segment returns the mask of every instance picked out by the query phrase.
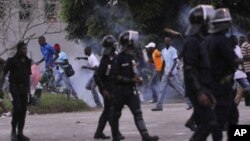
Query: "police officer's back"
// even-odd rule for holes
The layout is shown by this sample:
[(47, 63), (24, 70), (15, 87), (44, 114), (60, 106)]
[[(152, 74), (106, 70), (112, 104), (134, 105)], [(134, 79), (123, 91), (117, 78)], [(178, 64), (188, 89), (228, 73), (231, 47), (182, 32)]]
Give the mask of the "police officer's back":
[(194, 112), (191, 117), (188, 121), (185, 126), (192, 129), (193, 124), (197, 125), (196, 129), (190, 140), (191, 141), (205, 141), (213, 128), (215, 124), (215, 115), (212, 106), (213, 103), (212, 98), (212, 94), (209, 92), (210, 88), (210, 80), (209, 82), (210, 74), (210, 68), (208, 56), (206, 49), (203, 47), (201, 47), (201, 43), (207, 34), (208, 21), (213, 13), (213, 7), (209, 5), (199, 5), (194, 8), (190, 11), (189, 20), (190, 24), (186, 32), (186, 38), (184, 43), (183, 52), (185, 90), (186, 95), (188, 96), (192, 103), (194, 108)]
[(217, 123), (217, 127), (213, 130), (213, 140), (222, 140), (223, 136), (222, 133), (229, 118), (229, 111), (231, 107), (232, 96), (233, 88), (232, 90), (233, 82), (233, 76), (235, 71), (234, 67), (235, 68), (240, 61), (236, 55), (233, 50), (232, 43), (226, 36), (226, 34), (231, 26), (231, 17), (228, 9), (222, 8), (216, 10), (214, 15), (210, 23), (209, 33), (212, 33), (203, 41), (202, 46), (206, 48), (208, 52), (209, 60), (211, 68), (211, 86), (213, 94), (216, 100), (216, 105), (214, 109), (216, 114)]
[(212, 81), (213, 86), (216, 90), (216, 91), (215, 95), (224, 93), (227, 91), (231, 91), (232, 89), (233, 78), (232, 75), (233, 75), (235, 71), (235, 67), (237, 64), (238, 58), (235, 53), (233, 49), (233, 45), (229, 38), (225, 35), (228, 30), (230, 27), (231, 21), (231, 17), (222, 17), (222, 15), (224, 11), (222, 10), (217, 10), (217, 15), (216, 13), (211, 23), (211, 28), (209, 29), (210, 35), (206, 37), (206, 38), (203, 43), (203, 45), (207, 50), (208, 52), (211, 69)]

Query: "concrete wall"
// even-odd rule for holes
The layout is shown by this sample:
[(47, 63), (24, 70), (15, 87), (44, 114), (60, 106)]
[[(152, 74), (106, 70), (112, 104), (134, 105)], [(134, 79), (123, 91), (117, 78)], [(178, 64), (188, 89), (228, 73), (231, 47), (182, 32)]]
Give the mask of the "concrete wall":
[[(48, 44), (55, 45), (53, 44), (58, 43), (61, 45), (62, 51), (66, 52), (69, 58), (70, 63), (72, 64), (76, 72), (76, 74), (70, 78), (81, 99), (83, 99), (87, 104), (91, 106), (95, 106), (91, 93), (85, 89), (85, 85), (92, 74), (92, 72), (79, 69), (82, 65), (86, 64), (86, 61), (77, 61), (73, 59), (77, 56), (84, 56), (83, 51), (83, 46), (72, 41), (68, 41), (65, 39), (66, 33), (63, 31), (60, 33), (44, 35), (46, 38)], [(18, 11), (18, 6), (13, 6), (8, 8), (11, 9), (12, 7), (12, 12), (17, 14), (13, 14), (9, 23), (9, 25), (14, 31), (8, 30), (7, 34), (8, 36), (8, 40), (6, 43), (6, 47), (8, 48), (12, 47), (16, 44), (23, 34), (27, 25), (30, 24), (30, 26), (35, 25), (44, 21), (44, 15), (42, 15), (44, 11), (44, 5), (43, 0), (34, 0), (35, 4), (37, 4), (37, 7), (35, 7), (34, 12), (35, 16), (34, 20), (26, 22), (20, 21)], [(37, 38), (41, 35), (46, 31), (49, 26), (48, 32), (59, 31), (64, 29), (64, 24), (60, 22), (48, 22), (34, 28), (33, 28), (26, 34), (25, 38), (34, 34)], [(29, 50), (28, 56), (31, 57), (35, 61), (39, 61), (42, 57), (39, 44), (37, 39), (29, 41), (28, 48), (28, 52)], [(0, 57), (6, 59), (10, 56), (12, 56), (15, 54), (15, 50), (12, 50)], [(4, 50), (3, 44), (0, 44), (0, 53)], [(44, 68), (44, 62), (40, 66), (41, 72)], [(4, 27), (0, 27), (0, 29), (4, 29)], [(1, 34), (4, 30), (0, 30)], [(0, 38), (0, 42), (2, 41)]]

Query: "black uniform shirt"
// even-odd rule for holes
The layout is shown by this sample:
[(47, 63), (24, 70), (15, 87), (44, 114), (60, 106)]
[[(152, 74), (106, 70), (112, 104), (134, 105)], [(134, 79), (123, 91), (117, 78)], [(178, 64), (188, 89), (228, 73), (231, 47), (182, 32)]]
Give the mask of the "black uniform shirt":
[(202, 90), (209, 90), (211, 81), (210, 80), (211, 75), (210, 74), (210, 69), (209, 60), (206, 48), (202, 47), (201, 48), (202, 37), (201, 39), (198, 35), (194, 35), (192, 36), (188, 36), (185, 40), (183, 49), (183, 53), (184, 71), (184, 76), (186, 95), (189, 96), (194, 95), (198, 92)]
[(9, 71), (9, 82), (15, 84), (20, 84), (29, 85), (30, 81), (29, 83), (30, 79), (29, 78), (31, 74), (31, 60), (27, 57), (26, 56), (22, 57), (15, 55), (14, 57), (8, 58), (4, 68), (4, 74), (7, 74)]
[(112, 87), (112, 82), (111, 71), (111, 67), (113, 59), (106, 55), (104, 55), (101, 60), (100, 63), (100, 64), (94, 74), (95, 81), (101, 91), (104, 89), (110, 91)]
[(233, 44), (231, 44), (230, 40), (225, 35), (221, 33), (222, 34), (215, 34), (209, 35), (205, 40), (204, 39), (203, 46), (205, 46), (208, 51), (210, 62), (211, 67), (211, 71), (213, 78), (214, 81), (220, 81), (226, 76), (235, 72), (235, 60), (238, 58), (235, 53), (233, 49)]
[(135, 76), (135, 70), (134, 70), (136, 66), (133, 63), (134, 59), (132, 55), (121, 52), (123, 53), (120, 53), (116, 56), (112, 66), (112, 75), (114, 80), (114, 84), (116, 85), (120, 85), (127, 86), (131, 88), (135, 86), (135, 84), (132, 80)]
[(213, 89), (217, 94), (228, 93), (232, 90), (233, 77), (228, 80), (225, 80), (226, 77), (234, 74), (235, 70), (235, 60), (238, 58), (235, 53), (233, 49), (233, 45), (231, 41), (222, 33), (218, 33), (216, 34), (212, 34), (205, 38), (204, 42), (202, 44), (208, 51), (209, 58), (211, 69), (211, 77), (212, 81)]

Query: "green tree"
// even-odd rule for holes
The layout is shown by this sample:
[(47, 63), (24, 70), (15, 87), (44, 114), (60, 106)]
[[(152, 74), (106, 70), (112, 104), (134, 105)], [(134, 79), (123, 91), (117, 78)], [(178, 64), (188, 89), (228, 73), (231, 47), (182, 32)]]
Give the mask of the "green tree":
[(87, 28), (86, 23), (87, 20), (93, 12), (94, 4), (95, 3), (90, 0), (61, 0), (61, 16), (63, 21), (67, 24), (65, 30), (67, 31), (68, 35), (67, 34), (67, 39), (72, 40), (77, 39), (81, 39), (86, 37)]
[(111, 6), (107, 5), (107, 2), (103, 2), (103, 0), (95, 0), (94, 2), (91, 0), (74, 0), (70, 1), (66, 0), (61, 0), (62, 6), (62, 10), (61, 14), (64, 20), (67, 24), (66, 30), (68, 33), (68, 39), (82, 39), (90, 36), (98, 38), (102, 37), (107, 34), (112, 34), (117, 35), (123, 31), (129, 29), (139, 30), (142, 33), (151, 37), (157, 38), (163, 34), (163, 30), (165, 26), (177, 29), (177, 17), (179, 10), (180, 10), (184, 0), (135, 0), (119, 0), (118, 4)]

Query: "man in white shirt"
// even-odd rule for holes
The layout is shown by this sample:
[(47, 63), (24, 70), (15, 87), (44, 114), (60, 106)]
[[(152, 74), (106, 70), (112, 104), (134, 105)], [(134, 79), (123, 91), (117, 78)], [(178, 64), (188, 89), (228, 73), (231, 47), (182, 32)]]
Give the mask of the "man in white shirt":
[[(84, 52), (87, 57), (76, 57), (77, 60), (82, 59), (87, 60), (89, 65), (90, 66), (82, 66), (82, 69), (89, 69), (95, 71), (98, 67), (100, 62), (99, 61), (96, 57), (92, 52), (91, 47), (86, 47), (84, 50)], [(98, 95), (98, 92), (96, 90), (96, 84), (94, 80), (94, 79), (93, 75), (88, 82), (86, 86), (86, 89), (91, 90), (91, 92), (93, 96), (95, 102), (98, 108), (102, 108), (102, 105), (100, 99)]]
[[(168, 37), (165, 37), (164, 41), (166, 46), (161, 52), (164, 62), (164, 67), (165, 65), (164, 72), (164, 73), (161, 80), (160, 87), (159, 95), (157, 105), (156, 103), (156, 108), (153, 108), (152, 111), (162, 111), (163, 109), (163, 105), (165, 98), (167, 89), (170, 87), (172, 87), (177, 93), (183, 97), (184, 97), (184, 88), (178, 83), (177, 68), (177, 58), (178, 58), (176, 49), (170, 45), (171, 41), (172, 40)], [(191, 105), (191, 103), (186, 97), (185, 100), (188, 106), (187, 109), (190, 109)]]
[(56, 85), (58, 85), (62, 80), (68, 89), (69, 88), (71, 91), (73, 96), (77, 99), (78, 99), (78, 98), (77, 94), (75, 90), (70, 82), (69, 78), (65, 73), (61, 66), (69, 64), (67, 54), (65, 52), (61, 51), (60, 46), (59, 44), (55, 44), (54, 47), (54, 48), (56, 52), (59, 56), (55, 62), (55, 63), (57, 66), (57, 72), (58, 76), (55, 82)]

